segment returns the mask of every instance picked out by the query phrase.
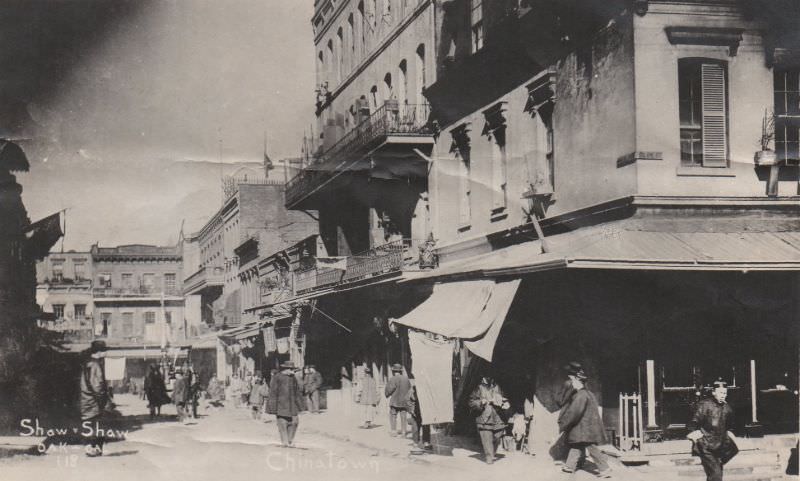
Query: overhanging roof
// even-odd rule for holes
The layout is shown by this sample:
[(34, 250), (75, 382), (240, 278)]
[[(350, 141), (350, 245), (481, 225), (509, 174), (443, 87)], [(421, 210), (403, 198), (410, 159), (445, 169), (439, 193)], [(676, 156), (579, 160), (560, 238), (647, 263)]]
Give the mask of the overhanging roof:
[(540, 241), (533, 241), (497, 250), (484, 255), (446, 264), (434, 271), (414, 277), (415, 280), (442, 277), (491, 277), (529, 273), (551, 269), (574, 268), (720, 271), (753, 271), (800, 270), (800, 232), (673, 232), (637, 230), (635, 226), (619, 221), (546, 238), (550, 251), (543, 254)]

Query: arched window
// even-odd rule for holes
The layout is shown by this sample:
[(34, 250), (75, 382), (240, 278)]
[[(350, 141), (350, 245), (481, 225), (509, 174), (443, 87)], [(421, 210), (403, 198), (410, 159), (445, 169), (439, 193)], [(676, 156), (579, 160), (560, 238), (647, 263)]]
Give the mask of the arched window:
[(416, 50), (415, 77), (416, 98), (415, 102), (418, 104), (422, 104), (426, 103), (422, 93), (426, 85), (427, 80), (426, 77), (426, 69), (425, 46), (424, 44), (420, 44)]
[(350, 61), (349, 63), (350, 69), (354, 68), (358, 63), (358, 57), (356, 51), (356, 41), (355, 34), (354, 15), (352, 14), (348, 17), (347, 28), (347, 39), (346, 39), (349, 44), (349, 49)]
[(407, 92), (408, 83), (407, 78), (407, 63), (404, 58), (400, 63), (398, 68), (397, 89), (397, 98), (401, 106), (408, 103)]
[(345, 70), (344, 63), (344, 48), (343, 29), (340, 27), (337, 32), (336, 41), (336, 52), (337, 56), (336, 73), (337, 82), (341, 82)]
[(366, 30), (367, 28), (365, 22), (365, 9), (363, 0), (358, 4), (357, 11), (356, 23), (358, 30), (358, 34), (360, 38), (360, 56), (363, 57), (366, 53)]
[(386, 73), (382, 84), (381, 85), (382, 91), (382, 99), (385, 101), (394, 98), (394, 96), (391, 73)]

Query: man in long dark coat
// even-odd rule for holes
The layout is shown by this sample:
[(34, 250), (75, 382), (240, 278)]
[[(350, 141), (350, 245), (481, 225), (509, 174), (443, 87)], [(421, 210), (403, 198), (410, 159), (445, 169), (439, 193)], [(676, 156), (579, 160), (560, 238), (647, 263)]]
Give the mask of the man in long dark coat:
[(574, 472), (585, 457), (587, 449), (598, 469), (598, 477), (610, 477), (609, 468), (604, 455), (600, 451), (597, 445), (605, 443), (605, 436), (603, 424), (600, 417), (598, 404), (593, 394), (585, 388), (586, 375), (582, 371), (571, 376), (574, 393), (569, 400), (569, 403), (560, 414), (558, 422), (560, 431), (565, 434), (567, 444), (570, 448), (566, 462), (562, 470), (569, 473)]
[(476, 425), (483, 447), (486, 464), (493, 464), (497, 448), (508, 424), (504, 418), (510, 406), (499, 387), (492, 378), (487, 376), (482, 378), (481, 382), (472, 393), (469, 399), (469, 406), (476, 415)]
[[(392, 365), (392, 376), (388, 381), (385, 387), (385, 396), (389, 398), (390, 412), (390, 423), (391, 435), (395, 435), (406, 436), (408, 399), (411, 387), (410, 379), (403, 373), (403, 367), (399, 364)], [(399, 414), (400, 420), (400, 427), (396, 430), (397, 418)]]
[(294, 374), (294, 362), (288, 361), (281, 364), (281, 371), (272, 377), (269, 390), (270, 394), (267, 405), (267, 412), (275, 415), (281, 441), (282, 447), (294, 447), (293, 440), (299, 424), (298, 414), (304, 409), (304, 400), (302, 390), (299, 382)]
[(692, 421), (687, 426), (693, 430), (687, 437), (693, 441), (692, 455), (700, 457), (708, 481), (723, 481), (723, 466), (738, 453), (738, 448), (735, 443), (735, 437), (730, 433), (733, 423), (733, 409), (726, 403), (727, 393), (727, 386), (722, 382), (717, 382), (711, 398), (702, 400), (697, 403)]
[(103, 341), (93, 341), (86, 353), (86, 359), (81, 369), (80, 391), (81, 433), (86, 437), (86, 456), (93, 457), (102, 455), (104, 441), (103, 437), (97, 434), (98, 427), (103, 429), (103, 415), (110, 406), (110, 396), (101, 361), (107, 348)]

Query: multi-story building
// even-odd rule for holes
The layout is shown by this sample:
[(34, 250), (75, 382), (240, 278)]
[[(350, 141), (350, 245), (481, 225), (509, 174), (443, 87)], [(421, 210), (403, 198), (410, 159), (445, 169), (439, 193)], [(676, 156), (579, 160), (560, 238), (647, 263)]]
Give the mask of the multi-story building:
[(179, 246), (161, 247), (145, 245), (130, 245), (114, 247), (101, 247), (95, 244), (91, 250), (94, 268), (95, 282), (93, 286), (95, 334), (111, 340), (128, 343), (159, 344), (164, 340), (175, 342), (185, 340), (189, 331), (184, 315), (184, 300), (178, 283), (182, 276), (182, 258)]
[(92, 280), (94, 271), (91, 252), (71, 252), (51, 254), (37, 264), (37, 304), (41, 307), (43, 312), (51, 314), (45, 322), (50, 329), (67, 332), (71, 337), (83, 340), (90, 340), (94, 337), (93, 311), (94, 307), (92, 287)]
[(434, 133), (429, 122), (428, 107), (422, 93), (425, 87), (434, 81), (434, 2), (430, 0), (338, 0), (316, 1), (313, 20), (318, 92), (316, 107), (317, 135), (305, 149), (309, 154), (305, 164), (286, 186), (286, 206), (292, 209), (319, 211), (320, 233), (328, 253), (334, 256), (360, 255), (386, 244), (425, 238), (428, 228), (427, 181), (428, 161)]
[(161, 247), (146, 245), (127, 245), (112, 247), (93, 245), (89, 252), (52, 253), (37, 265), (37, 301), (44, 312), (49, 314), (44, 327), (65, 332), (68, 341), (83, 342), (101, 338), (114, 345), (159, 345), (164, 342), (176, 343), (184, 340), (193, 333), (184, 315), (184, 302), (178, 282), (182, 277), (182, 259), (180, 247)]
[[(795, 302), (787, 302), (780, 313), (769, 306), (778, 299), (797, 298), (800, 259), (798, 173), (800, 42), (793, 24), (800, 16), (796, 3), (720, 1), (608, 1), (582, 2), (454, 0), (441, 10), (437, 43), (437, 79), (425, 92), (441, 130), (435, 146), (429, 184), (433, 229), (442, 266), (428, 280), (477, 279), (521, 282), (503, 310), (497, 349), (475, 355), (490, 359), (510, 393), (532, 389), (503, 374), (525, 365), (544, 413), (554, 411), (565, 362), (578, 359), (588, 367), (608, 428), (618, 430), (627, 412), (619, 412), (619, 393), (637, 391), (645, 397), (643, 420), (650, 439), (683, 435), (691, 402), (719, 377), (733, 385), (730, 401), (751, 415), (741, 416), (737, 430), (797, 430), (797, 327), (800, 310)], [(555, 428), (554, 419), (539, 415), (540, 440)], [(432, 318), (428, 329), (440, 329)]]
[(196, 264), (187, 265), (187, 276), (183, 282), (183, 291), (188, 300), (199, 295), (199, 302), (191, 301), (201, 306), (201, 318), (205, 324), (219, 327), (240, 325), (244, 306), (256, 305), (257, 276), (253, 276), (250, 268), (253, 260), (248, 258), (241, 267), (238, 252), (245, 252), (249, 247), (258, 246), (256, 258), (281, 249), (308, 235), (307, 226), (316, 231), (316, 225), (305, 212), (288, 212), (283, 203), (284, 181), (255, 177), (232, 176), (227, 179), (224, 204), (198, 233), (188, 237), (186, 241)]
[[(471, 392), (470, 365), (477, 356), (486, 360), (517, 409), (526, 398), (535, 402), (538, 441), (556, 437), (557, 398), (567, 361), (582, 361), (603, 409), (604, 422), (623, 440), (632, 439), (619, 393), (636, 391), (643, 396), (639, 440), (684, 436), (690, 405), (720, 377), (731, 385), (730, 401), (742, 411), (735, 432), (796, 431), (800, 250), (799, 145), (800, 39), (794, 26), (800, 17), (796, 2), (719, 0), (659, 1), (452, 0), (422, 3), (348, 75), (350, 17), (359, 21), (360, 2), (316, 2), (314, 17), (320, 90), (317, 111), (323, 138), (316, 155), (286, 187), (287, 207), (320, 209), (320, 234), (331, 256), (347, 256), (336, 268), (319, 270), (310, 291), (328, 320), (348, 319), (348, 329), (311, 322), (308, 355), (324, 364), (312, 348), (337, 345), (325, 363), (337, 366), (348, 360), (408, 363), (407, 351), (382, 340), (405, 336), (402, 326), (460, 340), (457, 393)], [(424, 97), (430, 104), (432, 122), (402, 133), (393, 128), (405, 102), (394, 102), (396, 53), (421, 42), (428, 53)], [(428, 272), (402, 275), (403, 283), (364, 281), (400, 268), (383, 264), (377, 240), (431, 235), (441, 266)], [(395, 3), (366, 2), (366, 12), (373, 8), (395, 9)], [(448, 403), (447, 382), (431, 394)], [(376, 119), (374, 99), (390, 99)], [(417, 358), (413, 369), (441, 369)], [(338, 298), (322, 287), (349, 287)], [(424, 172), (413, 169), (420, 158), (426, 163)], [(359, 322), (359, 340), (349, 332)], [(469, 417), (456, 409), (455, 421)]]

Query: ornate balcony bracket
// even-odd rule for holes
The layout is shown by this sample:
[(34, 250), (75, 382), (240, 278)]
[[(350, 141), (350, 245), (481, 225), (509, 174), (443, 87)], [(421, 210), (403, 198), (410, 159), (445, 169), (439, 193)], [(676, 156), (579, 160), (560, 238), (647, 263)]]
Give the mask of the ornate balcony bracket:
[(744, 29), (738, 28), (693, 27), (666, 27), (665, 29), (669, 42), (674, 45), (692, 45), (723, 46), (729, 48), (729, 56), (733, 57), (737, 55), (739, 46), (741, 42)]
[(649, 0), (634, 0), (634, 11), (637, 15), (642, 16), (646, 15), (649, 9)]

